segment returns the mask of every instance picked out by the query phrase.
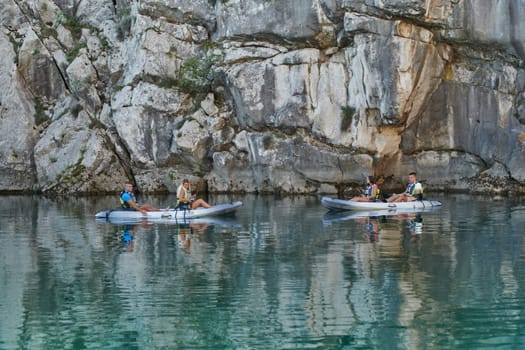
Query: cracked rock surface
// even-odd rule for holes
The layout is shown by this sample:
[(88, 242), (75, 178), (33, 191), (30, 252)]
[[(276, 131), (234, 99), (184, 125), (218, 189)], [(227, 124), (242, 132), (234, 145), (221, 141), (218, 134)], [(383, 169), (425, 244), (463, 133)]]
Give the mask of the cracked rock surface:
[(525, 0), (486, 2), (467, 0), (294, 0), (290, 1), (238, 0), (149, 0), (134, 2), (119, 0), (0, 0), (0, 128), (0, 191), (67, 193), (117, 192), (128, 178), (143, 192), (174, 191), (183, 177), (213, 192), (335, 193), (363, 187), (365, 175), (376, 175), (384, 189), (403, 188), (409, 171), (416, 171), (427, 189), (504, 193), (525, 193), (525, 21)]

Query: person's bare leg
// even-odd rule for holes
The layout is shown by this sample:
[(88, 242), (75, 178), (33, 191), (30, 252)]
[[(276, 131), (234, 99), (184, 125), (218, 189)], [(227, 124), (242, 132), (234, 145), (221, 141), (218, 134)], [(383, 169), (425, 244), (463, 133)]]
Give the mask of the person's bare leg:
[(141, 204), (141, 208), (149, 212), (150, 211), (156, 211), (160, 210), (150, 205), (146, 204), (142, 205)]
[(191, 204), (191, 209), (195, 209), (199, 207), (210, 208), (211, 206), (202, 199), (199, 199), (195, 201)]
[(406, 202), (407, 200), (405, 196), (402, 195), (400, 196), (393, 201), (395, 202)]
[(399, 197), (399, 194), (394, 194), (386, 200), (388, 201), (386, 202), (392, 202), (396, 201)]

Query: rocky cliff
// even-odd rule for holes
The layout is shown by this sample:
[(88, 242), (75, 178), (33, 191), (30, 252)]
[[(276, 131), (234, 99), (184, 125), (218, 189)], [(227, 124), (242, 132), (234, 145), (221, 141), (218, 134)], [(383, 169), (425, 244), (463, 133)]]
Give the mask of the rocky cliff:
[(89, 193), (119, 190), (126, 179), (133, 179), (142, 191), (172, 191), (184, 176), (212, 191), (281, 192), (306, 193), (335, 192), (363, 185), (365, 175), (375, 174), (387, 189), (402, 186), (409, 171), (416, 171), (428, 190), (525, 191), (525, 64), (525, 0), (494, 1), (456, 0), (118, 0), (1, 0), (0, 63), (0, 190)]

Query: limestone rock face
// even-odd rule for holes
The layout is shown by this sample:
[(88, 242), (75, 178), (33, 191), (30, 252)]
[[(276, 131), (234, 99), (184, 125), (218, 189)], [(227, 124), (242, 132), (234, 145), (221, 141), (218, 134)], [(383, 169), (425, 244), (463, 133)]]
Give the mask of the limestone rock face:
[(195, 0), (191, 1), (181, 0), (166, 0), (162, 1), (156, 0), (147, 0), (141, 2), (140, 12), (147, 16), (154, 18), (163, 17), (168, 18), (174, 22), (179, 23), (192, 23), (204, 26), (210, 31), (214, 30), (216, 26), (216, 15), (214, 10), (213, 1), (207, 0)]
[(18, 78), (15, 59), (16, 53), (11, 42), (13, 38), (0, 31), (0, 49), (3, 54), (0, 57), (0, 98), (0, 129), (2, 133), (0, 140), (0, 189), (12, 191), (27, 191), (32, 190), (35, 183), (32, 175), (34, 166), (32, 159), (32, 151), (38, 137), (34, 118), (35, 112), (34, 104), (30, 93), (24, 88), (23, 81)]
[(105, 130), (93, 127), (92, 122), (83, 110), (77, 116), (70, 114), (66, 106), (57, 106), (57, 113), (61, 114), (47, 128), (34, 148), (37, 180), (43, 191), (52, 191), (58, 193), (65, 193), (73, 191), (81, 193), (114, 192), (116, 183), (121, 185), (127, 180), (126, 175), (117, 157), (108, 146)]
[(504, 1), (398, 0), (309, 0), (275, 1), (251, 0), (148, 0), (142, 1), (0, 0), (0, 64), (0, 127), (0, 191), (33, 191), (79, 193), (118, 191), (126, 180), (134, 181), (141, 192), (174, 191), (184, 177), (211, 191), (310, 193), (340, 192), (362, 186), (366, 175), (375, 174), (385, 190), (404, 187), (407, 173), (415, 170), (427, 189), (484, 192), (525, 192), (525, 21), (525, 0)]
[(330, 47), (335, 39), (335, 23), (329, 18), (337, 11), (336, 0), (296, 0), (273, 2), (254, 0), (232, 0), (230, 1), (216, 1), (217, 23), (216, 35), (218, 39), (236, 37), (253, 36), (263, 39), (279, 38), (278, 40), (308, 41), (322, 47)]
[(18, 71), (22, 76), (23, 80), (28, 86), (30, 92), (39, 98), (44, 98), (50, 101), (56, 101), (62, 94), (65, 89), (65, 84), (59, 70), (54, 62), (53, 58), (34, 31), (28, 28), (18, 53)]

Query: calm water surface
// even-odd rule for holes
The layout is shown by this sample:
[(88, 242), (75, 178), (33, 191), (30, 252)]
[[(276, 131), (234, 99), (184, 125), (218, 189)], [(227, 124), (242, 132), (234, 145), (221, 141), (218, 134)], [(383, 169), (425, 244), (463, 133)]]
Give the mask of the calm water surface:
[[(317, 197), (210, 197), (212, 204), (238, 199), (245, 203), (235, 216), (188, 225), (142, 223), (132, 226), (96, 222), (94, 212), (115, 206), (115, 198), (102, 197), (55, 200), (37, 196), (3, 196), (0, 207), (0, 349), (459, 349), (519, 349), (525, 347), (525, 207), (524, 203), (465, 196), (437, 196), (445, 205), (440, 209), (416, 215), (350, 218), (346, 214), (328, 215)], [(145, 201), (161, 206), (173, 203), (173, 197), (146, 197)]]

